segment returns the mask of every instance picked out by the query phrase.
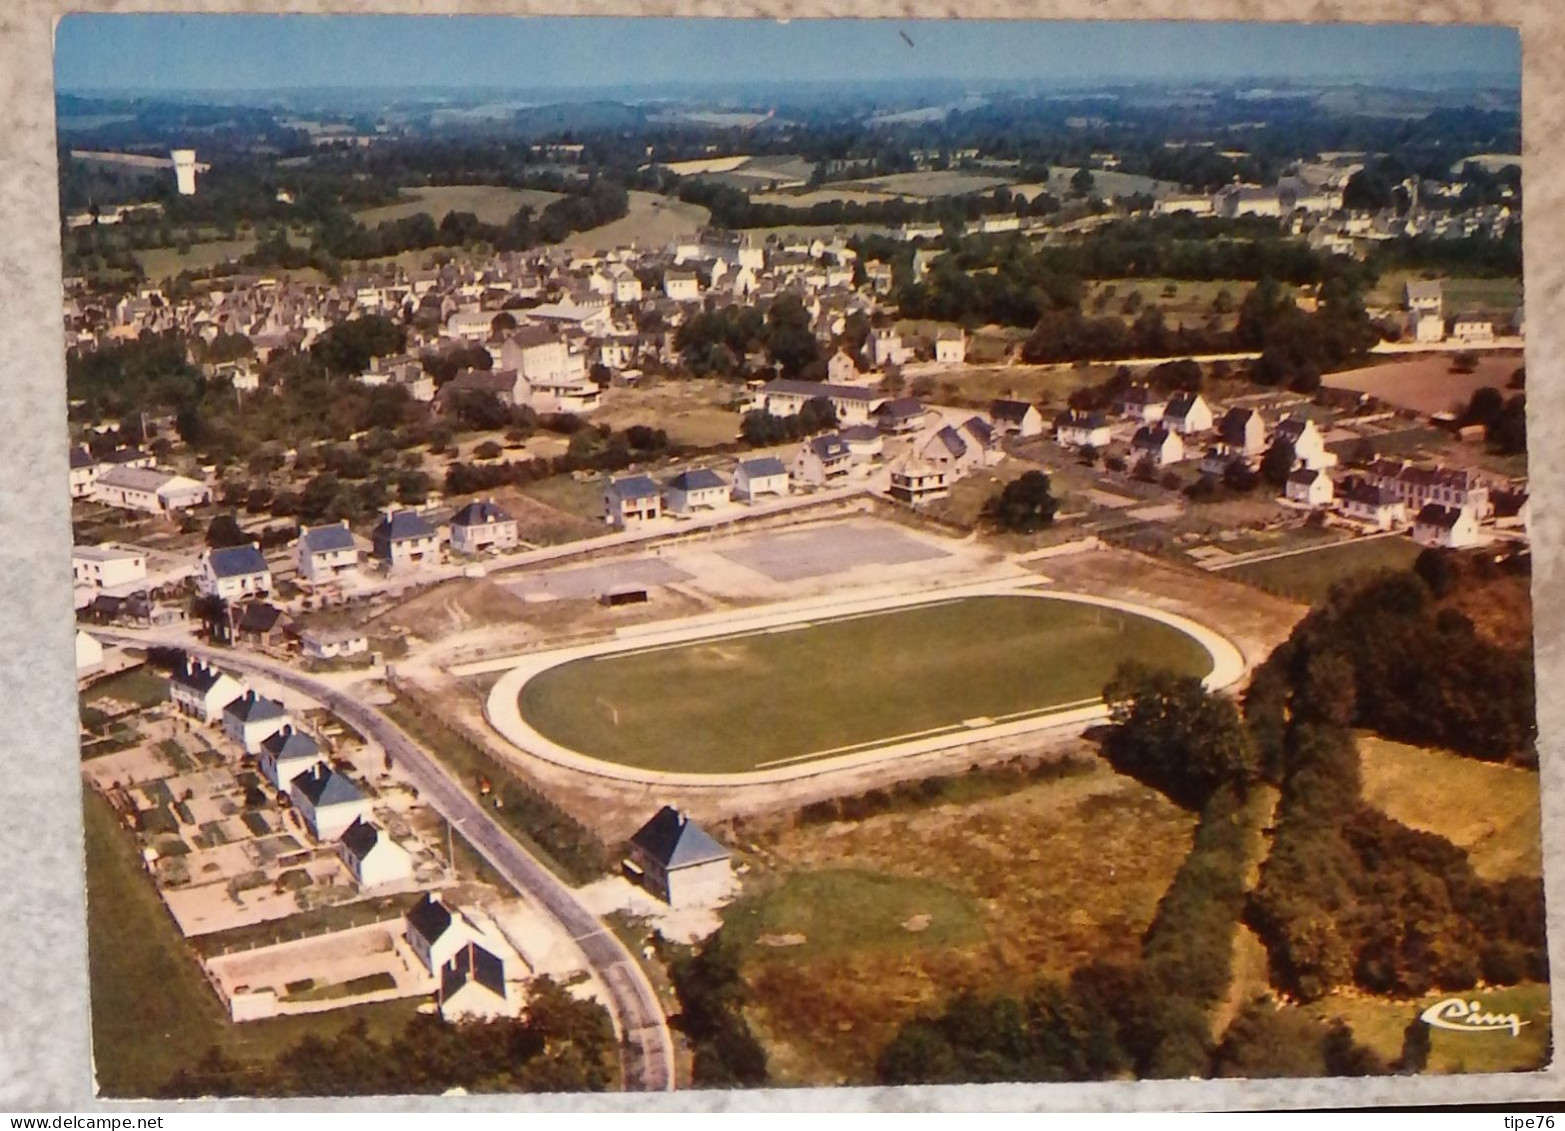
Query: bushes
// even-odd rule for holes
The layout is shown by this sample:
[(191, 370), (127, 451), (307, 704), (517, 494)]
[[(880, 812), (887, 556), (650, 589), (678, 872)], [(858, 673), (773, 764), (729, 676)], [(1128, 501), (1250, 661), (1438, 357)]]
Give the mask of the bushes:
[(690, 1041), (694, 1052), (693, 1084), (707, 1087), (759, 1087), (769, 1082), (766, 1052), (750, 1030), (742, 1012), (748, 994), (739, 972), (739, 954), (721, 929), (705, 941), (700, 950), (677, 953), (667, 968), (682, 1009), (676, 1024)]

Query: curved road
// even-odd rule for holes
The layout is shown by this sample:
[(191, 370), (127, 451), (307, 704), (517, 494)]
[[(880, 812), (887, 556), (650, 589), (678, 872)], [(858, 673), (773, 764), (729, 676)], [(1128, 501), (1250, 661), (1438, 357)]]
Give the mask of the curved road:
[(619, 939), (579, 902), (572, 891), (511, 837), (429, 753), (379, 711), (321, 682), (276, 662), (198, 645), (181, 636), (96, 630), (92, 633), (105, 641), (142, 646), (152, 644), (174, 647), (229, 668), (252, 672), (274, 680), (320, 702), (382, 746), (417, 781), (421, 796), (462, 832), (463, 836), (515, 889), (529, 895), (552, 915), (580, 948), (607, 991), (625, 1044), (624, 1077), (627, 1090), (665, 1091), (674, 1089), (674, 1049), (663, 1010), (645, 973)]

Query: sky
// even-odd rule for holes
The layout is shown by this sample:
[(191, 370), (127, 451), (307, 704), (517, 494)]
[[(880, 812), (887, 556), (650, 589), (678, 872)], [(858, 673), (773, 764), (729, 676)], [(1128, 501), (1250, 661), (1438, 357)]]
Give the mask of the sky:
[(1112, 79), (1310, 79), (1351, 77), (1424, 82), (1457, 73), (1484, 73), (1520, 82), (1520, 35), (1511, 28), (1460, 26), (862, 20), (766, 20), (684, 19), (142, 14), (70, 14), (57, 26), (56, 79), (61, 91), (229, 92), (329, 87), (460, 87), (527, 88), (630, 87), (665, 83), (812, 82), (947, 79), (977, 83), (1018, 82), (1076, 85)]

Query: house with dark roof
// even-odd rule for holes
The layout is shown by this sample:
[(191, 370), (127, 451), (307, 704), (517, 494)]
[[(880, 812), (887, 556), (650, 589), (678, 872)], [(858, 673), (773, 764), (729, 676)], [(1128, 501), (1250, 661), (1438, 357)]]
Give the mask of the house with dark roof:
[(852, 453), (847, 443), (840, 435), (827, 434), (814, 437), (804, 442), (796, 454), (790, 473), (792, 481), (813, 486), (825, 486), (839, 482), (849, 475), (853, 461)]
[(475, 555), (488, 551), (497, 552), (514, 548), (519, 543), (519, 527), (517, 521), (491, 498), (471, 501), (455, 513), (449, 523), (451, 548), (456, 552)]
[(890, 468), (888, 493), (895, 499), (915, 506), (949, 496), (952, 476), (949, 469), (919, 460), (909, 453), (894, 462)]
[(461, 950), (471, 942), (498, 948), (499, 944), (489, 939), (488, 935), (467, 914), (445, 902), (439, 892), (427, 892), (404, 913), (404, 938), (428, 974), (435, 976)]
[(1214, 425), (1214, 418), (1210, 407), (1199, 392), (1184, 392), (1176, 395), (1171, 399), (1162, 417), (1163, 425), (1182, 436), (1200, 434), (1211, 430)]
[(281, 702), (257, 694), (252, 688), (225, 706), (222, 716), (224, 732), (250, 755), (257, 755), (266, 739), (292, 722), (291, 717)]
[(965, 437), (957, 428), (946, 425), (927, 438), (916, 450), (916, 458), (923, 462), (947, 468), (953, 478), (959, 478), (984, 463), (983, 452), (971, 436)]
[(810, 400), (824, 397), (836, 411), (839, 425), (872, 423), (872, 413), (888, 398), (875, 390), (859, 386), (785, 379), (769, 381), (757, 391), (755, 406), (775, 416), (795, 416)]
[(388, 570), (393, 570), (437, 563), (439, 538), (437, 529), (415, 511), (387, 509), (371, 533), (372, 558)]
[(991, 405), (989, 414), (996, 432), (1003, 436), (1016, 436), (1025, 438), (1041, 434), (1044, 428), (1043, 418), (1036, 405), (1028, 402), (996, 398)]
[(1284, 496), (1288, 501), (1313, 508), (1327, 507), (1334, 501), (1335, 491), (1333, 482), (1326, 471), (1304, 467), (1293, 471), (1285, 481)]
[(1342, 495), (1342, 513), (1347, 517), (1361, 521), (1378, 530), (1388, 530), (1405, 525), (1407, 520), (1406, 505), (1400, 496), (1390, 488), (1356, 480)]
[(233, 601), (248, 597), (269, 595), (272, 590), (272, 575), (257, 542), (242, 546), (209, 549), (202, 554), (196, 575), (196, 587), (201, 593), (216, 596), (226, 601)]
[(359, 557), (357, 544), (345, 520), (339, 523), (313, 527), (302, 527), (294, 548), (294, 556), (298, 577), (313, 585), (330, 584), (357, 570)]
[(1307, 469), (1323, 469), (1337, 464), (1337, 456), (1327, 451), (1324, 436), (1312, 419), (1289, 415), (1279, 420), (1274, 429), (1273, 442), (1284, 440), (1291, 446), (1297, 463)]
[(1118, 405), (1121, 414), (1131, 419), (1148, 424), (1160, 421), (1168, 406), (1168, 397), (1143, 383), (1134, 383), (1129, 386), (1119, 398)]
[(691, 468), (678, 473), (667, 482), (664, 489), (665, 508), (672, 514), (688, 515), (698, 510), (713, 510), (727, 503), (729, 498), (729, 484), (720, 474), (708, 468)]
[(99, 464), (85, 447), (73, 446), (69, 454), (69, 479), (70, 495), (72, 499), (86, 498), (92, 494), (93, 486), (99, 472)]
[(335, 841), (358, 819), (368, 820), (371, 814), (371, 802), (346, 776), (333, 770), (323, 762), (317, 762), (314, 766), (295, 776), (290, 782), (289, 793), (293, 803), (313, 837), (320, 842)]
[(470, 941), (441, 968), (437, 993), (437, 1002), (442, 1018), (447, 1021), (470, 1019), (514, 1018), (521, 1013), (521, 995), (510, 991), (503, 960), (476, 942)]
[(277, 645), (285, 639), (291, 624), (291, 619), (280, 608), (265, 601), (253, 600), (243, 605), (233, 626), (237, 639), (256, 645)]
[(311, 768), (321, 760), (319, 745), (310, 734), (296, 729), (289, 723), (262, 741), (257, 761), (258, 769), (274, 788), (286, 792), (295, 777)]
[(363, 817), (358, 817), (343, 832), (338, 840), (338, 856), (362, 891), (382, 890), (409, 882), (415, 876), (410, 854), (377, 826)]
[(787, 467), (776, 457), (758, 457), (739, 461), (735, 469), (732, 493), (735, 499), (750, 501), (767, 496), (786, 496), (789, 491), (789, 480)]
[(1132, 460), (1137, 463), (1148, 460), (1153, 467), (1162, 468), (1181, 461), (1185, 456), (1184, 444), (1180, 434), (1162, 425), (1161, 424), (1139, 427), (1131, 441)]
[(221, 718), (226, 707), (244, 695), (246, 689), (238, 680), (214, 667), (187, 657), (184, 667), (173, 672), (169, 680), (169, 698), (174, 707), (181, 713), (207, 723)]
[(918, 399), (911, 397), (903, 397), (886, 401), (873, 411), (875, 426), (888, 435), (900, 435), (918, 431), (924, 421), (926, 410)]
[(659, 518), (662, 513), (662, 490), (648, 475), (633, 475), (617, 479), (610, 479), (604, 490), (605, 522), (619, 529), (635, 527)]
[(731, 853), (680, 811), (670, 806), (665, 806), (630, 838), (627, 871), (650, 892), (673, 907), (710, 906), (726, 896), (732, 886)]
[(1056, 443), (1066, 447), (1083, 448), (1090, 447), (1099, 451), (1105, 449), (1111, 441), (1111, 430), (1108, 420), (1101, 412), (1087, 412), (1075, 410), (1066, 410), (1055, 417), (1054, 424), (1054, 435)]
[(1219, 446), (1227, 455), (1247, 458), (1258, 455), (1265, 450), (1267, 437), (1265, 425), (1259, 413), (1252, 409), (1244, 407), (1233, 407), (1223, 417), (1217, 426)]
[(1414, 541), (1423, 546), (1460, 549), (1477, 545), (1480, 541), (1478, 521), (1470, 507), (1449, 507), (1434, 503), (1424, 504), (1414, 519), (1412, 533)]

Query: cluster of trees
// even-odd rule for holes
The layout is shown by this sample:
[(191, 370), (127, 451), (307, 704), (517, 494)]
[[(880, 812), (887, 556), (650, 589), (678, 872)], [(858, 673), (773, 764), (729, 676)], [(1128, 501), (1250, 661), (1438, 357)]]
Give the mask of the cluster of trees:
[(1321, 700), (1316, 712), (1336, 725), (1364, 727), (1398, 741), (1444, 748), (1480, 759), (1535, 765), (1535, 694), (1530, 645), (1506, 648), (1481, 636), (1464, 614), (1434, 596), (1422, 574), (1434, 574), (1435, 566), (1424, 565), (1416, 572), (1395, 572), (1338, 590), (1299, 624), (1287, 643), (1274, 652), (1263, 671), (1298, 688), (1294, 702)]
[(1002, 530), (1018, 533), (1033, 533), (1051, 526), (1059, 504), (1053, 496), (1048, 475), (1041, 470), (1030, 470), (1006, 484), (983, 505), (982, 517)]
[(1517, 454), (1526, 452), (1526, 393), (1516, 393), (1508, 397), (1494, 387), (1486, 386), (1474, 391), (1458, 422), (1461, 426), (1478, 425), (1483, 427), (1486, 441), (1502, 454)]
[(566, 452), (556, 456), (481, 464), (454, 462), (447, 467), (444, 480), (444, 492), (448, 495), (460, 495), (535, 482), (556, 475), (581, 471), (618, 472), (637, 462), (673, 452), (665, 431), (645, 425), (633, 425), (618, 433), (602, 425), (597, 427), (583, 427), (573, 433)]
[(611, 1019), (600, 1003), (578, 999), (545, 976), (528, 983), (529, 1002), (521, 1018), (448, 1023), (435, 1016), (416, 1016), (399, 1035), (383, 1041), (370, 1034), (362, 1019), (329, 1040), (311, 1033), (260, 1065), (242, 1064), (214, 1045), (194, 1066), (180, 1069), (158, 1092), (162, 1098), (262, 1095), (306, 1097), (339, 1095), (436, 1094), (460, 1087), (470, 1092), (595, 1092), (610, 1089), (617, 1077), (617, 1047)]
[(1320, 387), (1321, 375), (1368, 351), (1379, 339), (1379, 333), (1370, 322), (1360, 293), (1346, 277), (1332, 278), (1321, 286), (1316, 310), (1309, 314), (1299, 308), (1292, 295), (1275, 280), (1267, 276), (1257, 283), (1241, 304), (1232, 343), (1238, 350), (1259, 350), (1262, 356), (1251, 365), (1250, 378), (1264, 385), (1286, 385), (1298, 392), (1312, 393)]
[(1514, 754), (1531, 742), (1531, 658), (1479, 642), (1466, 620), (1449, 608), (1435, 613), (1425, 584), (1415, 573), (1390, 573), (1335, 592), (1256, 673), (1246, 696), (1246, 714), (1265, 773), (1282, 787), (1275, 838), (1247, 915), (1270, 955), (1274, 985), (1306, 1001), (1344, 985), (1405, 995), (1469, 988), (1480, 979), (1501, 984), (1547, 976), (1541, 880), (1528, 877), (1486, 882), (1475, 874), (1465, 852), (1436, 836), (1404, 827), (1364, 802), (1353, 725), (1364, 725), (1411, 741), (1443, 745), (1483, 756)]
[(675, 333), (675, 346), (686, 369), (695, 376), (735, 377), (749, 373), (746, 355), (764, 350), (769, 362), (786, 378), (820, 380), (825, 378), (824, 358), (812, 328), (812, 317), (797, 296), (783, 295), (763, 308), (752, 304), (734, 304), (700, 312), (683, 323)]
[(793, 416), (778, 416), (761, 409), (753, 410), (745, 414), (741, 421), (740, 436), (743, 442), (753, 447), (764, 447), (805, 438), (836, 427), (838, 420), (836, 409), (827, 397), (812, 397)]
[(768, 228), (795, 225), (837, 225), (868, 224), (893, 226), (917, 222), (931, 222), (958, 231), (969, 221), (995, 214), (1046, 215), (1058, 210), (1060, 202), (1044, 193), (1034, 197), (986, 192), (940, 197), (926, 201), (891, 200), (867, 202), (843, 200), (820, 201), (801, 208), (782, 204), (753, 202), (745, 191), (711, 181), (687, 179), (678, 183), (678, 199), (710, 209), (712, 225), (732, 229)]
[(769, 1074), (766, 1052), (750, 1029), (743, 1012), (748, 992), (740, 971), (739, 947), (720, 929), (695, 950), (684, 949), (673, 955), (667, 966), (682, 1011), (675, 1022), (693, 1049), (693, 1083), (699, 1087), (759, 1087), (768, 1084)]

